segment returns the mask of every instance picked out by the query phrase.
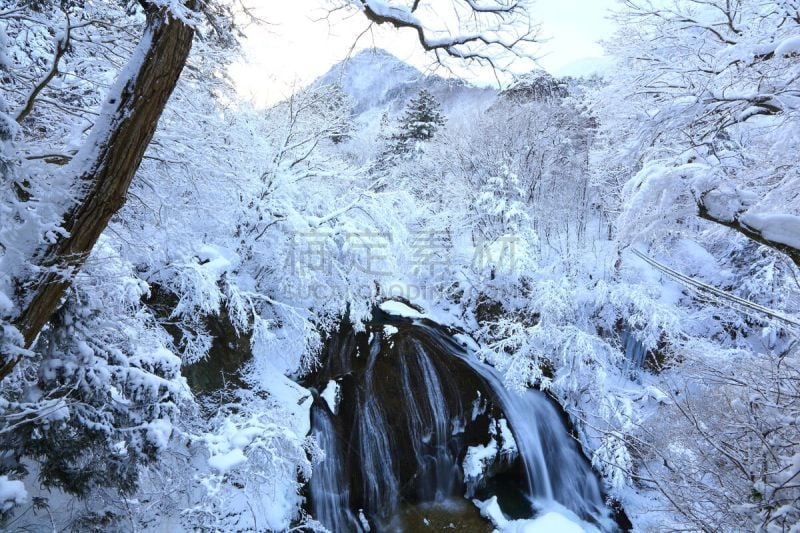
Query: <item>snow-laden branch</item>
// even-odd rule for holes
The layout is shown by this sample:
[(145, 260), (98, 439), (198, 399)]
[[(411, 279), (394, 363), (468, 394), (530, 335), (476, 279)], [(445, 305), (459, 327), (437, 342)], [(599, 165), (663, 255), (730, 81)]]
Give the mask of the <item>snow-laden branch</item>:
[[(800, 216), (788, 214), (777, 214), (755, 213), (747, 209), (747, 203), (740, 198), (731, 199), (729, 194), (725, 194), (718, 190), (713, 190), (702, 195), (698, 201), (698, 215), (703, 219), (720, 224), (732, 229), (761, 244), (774, 249), (788, 256), (796, 264), (800, 268)], [(731, 207), (732, 200), (735, 205)]]
[[(30, 283), (24, 306), (14, 322), (24, 337), (25, 347), (30, 347), (61, 302), (62, 297), (71, 283), (74, 273), (80, 269), (113, 215), (123, 206), (132, 179), (138, 168), (155, 130), (164, 107), (176, 84), (192, 45), (194, 28), (160, 10), (150, 10), (143, 36), (127, 67), (121, 71), (114, 87), (109, 93), (88, 139), (64, 171), (74, 176), (74, 187), (78, 192), (78, 200), (66, 210), (60, 231), (63, 237), (40, 251), (37, 268), (42, 275)], [(0, 378), (7, 376), (19, 362), (19, 358), (5, 359), (0, 369)]]
[[(476, 21), (477, 30), (454, 35), (437, 35), (416, 15), (420, 2), (414, 2), (412, 7), (392, 5), (385, 0), (349, 0), (352, 4), (359, 8), (369, 20), (377, 24), (388, 24), (397, 28), (409, 28), (415, 30), (420, 44), (427, 51), (441, 51), (455, 58), (481, 61), (496, 67), (495, 52), (510, 52), (518, 56), (523, 55), (518, 49), (520, 44), (536, 42), (536, 27), (532, 25), (524, 7), (517, 1), (494, 0), (484, 3), (473, 0), (460, 0), (453, 3), (457, 13), (466, 12)], [(496, 19), (491, 23), (485, 23), (488, 15)], [(470, 45), (477, 45), (481, 50), (476, 49)]]

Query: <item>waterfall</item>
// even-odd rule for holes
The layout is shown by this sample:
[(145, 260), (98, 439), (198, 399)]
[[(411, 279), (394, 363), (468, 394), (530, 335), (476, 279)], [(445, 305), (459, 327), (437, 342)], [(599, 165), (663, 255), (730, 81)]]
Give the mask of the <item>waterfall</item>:
[(395, 511), (397, 504), (398, 483), (394, 473), (392, 449), (389, 439), (391, 435), (382, 406), (374, 400), (376, 396), (374, 377), (374, 368), (380, 349), (380, 344), (376, 339), (370, 347), (369, 358), (363, 381), (363, 387), (359, 395), (361, 414), (358, 418), (357, 438), (359, 455), (362, 462), (363, 482), (363, 491), (366, 509), (380, 509), (382, 514), (389, 514)]
[(574, 512), (577, 516), (585, 519), (590, 517), (599, 522), (609, 522), (604, 518), (608, 513), (604, 503), (598, 479), (588, 463), (578, 450), (576, 442), (570, 435), (560, 414), (541, 391), (529, 389), (522, 392), (509, 390), (503, 383), (502, 377), (494, 368), (481, 362), (435, 328), (425, 325), (420, 325), (448, 352), (466, 363), (486, 381), (507, 418), (523, 461), (526, 473), (528, 496), (536, 507), (547, 508), (554, 504)]
[(315, 466), (314, 472), (310, 482), (310, 490), (313, 495), (314, 503), (314, 517), (332, 531), (357, 531), (358, 527), (354, 516), (350, 508), (350, 492), (346, 484), (341, 483), (345, 479), (343, 465), (340, 461), (340, 452), (337, 433), (331, 414), (326, 407), (317, 401), (312, 406), (312, 434), (318, 444), (325, 452), (325, 458)]
[[(392, 521), (404, 508), (459, 500), (476, 489), (466, 487), (461, 463), (469, 451), (490, 449), (498, 431), (514, 435), (501, 437), (513, 442), (517, 453), (498, 453), (485, 477), (503, 475), (502, 488), (505, 493), (516, 491), (531, 513), (554, 509), (608, 531), (617, 529), (603, 500), (598, 479), (567, 429), (561, 413), (543, 393), (531, 389), (522, 393), (507, 390), (495, 368), (480, 362), (460, 345), (450, 333), (432, 323), (382, 316), (364, 333), (345, 330), (329, 343), (323, 366), (306, 383), (319, 391), (331, 380), (337, 380), (342, 400), (335, 416), (318, 397), (312, 411), (312, 431), (327, 458), (316, 466), (308, 489), (312, 515), (332, 531), (363, 531), (367, 520), (373, 531), (397, 530)], [(490, 483), (480, 489), (485, 499), (496, 489)], [(348, 436), (347, 442), (340, 442), (338, 436)]]
[(507, 418), (519, 450), (522, 456), (528, 482), (528, 495), (536, 507), (547, 508), (553, 502), (573, 511), (580, 517), (602, 517), (605, 513), (605, 506), (597, 478), (587, 462), (578, 450), (575, 442), (569, 434), (560, 414), (541, 392), (532, 389), (521, 393), (507, 390), (495, 369), (464, 356), (465, 361), (488, 382), (496, 395)]
[(636, 336), (634, 332), (627, 328), (622, 332), (621, 339), (624, 347), (625, 357), (625, 371), (632, 376), (638, 375), (641, 370), (644, 366), (646, 357), (648, 353), (644, 345)]
[[(411, 441), (417, 461), (421, 469), (417, 476), (422, 499), (440, 502), (453, 494), (456, 482), (459, 477), (457, 459), (448, 446), (454, 429), (451, 429), (452, 416), (446, 403), (439, 376), (431, 360), (419, 342), (414, 341), (412, 349), (406, 353), (406, 364), (402, 364), (402, 373), (403, 389), (408, 398), (414, 398), (416, 389), (424, 392), (422, 401), (416, 403), (419, 409), (411, 409), (409, 413)], [(416, 368), (420, 375), (416, 380), (412, 380), (411, 373)]]

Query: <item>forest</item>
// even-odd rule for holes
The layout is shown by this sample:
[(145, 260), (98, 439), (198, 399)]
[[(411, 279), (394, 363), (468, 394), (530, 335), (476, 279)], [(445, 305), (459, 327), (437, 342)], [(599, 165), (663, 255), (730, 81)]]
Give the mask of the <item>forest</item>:
[[(270, 28), (270, 6), (255, 0), (0, 0), (0, 529), (7, 531), (439, 531), (500, 532), (799, 531), (800, 514), (800, 0), (618, 0), (611, 14), (617, 31), (603, 45), (610, 62), (600, 73), (559, 77), (529, 63), (543, 39), (537, 25), (537, 3), (526, 0), (319, 0), (320, 9), (411, 36), (436, 69), (420, 70), (382, 49), (355, 49), (321, 77), (265, 107), (243, 97), (230, 71), (251, 28)], [(496, 72), (496, 84), (476, 83), (464, 65)]]

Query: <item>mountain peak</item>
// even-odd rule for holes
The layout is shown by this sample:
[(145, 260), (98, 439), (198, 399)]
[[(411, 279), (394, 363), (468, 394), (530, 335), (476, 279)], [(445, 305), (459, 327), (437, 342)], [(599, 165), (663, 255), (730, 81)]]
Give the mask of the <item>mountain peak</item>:
[(388, 51), (382, 48), (371, 47), (362, 50), (347, 58), (340, 63), (355, 62), (385, 62), (390, 63), (392, 62), (408, 66), (407, 64)]
[(463, 100), (472, 102), (473, 107), (485, 107), (484, 100), (492, 99), (496, 93), (490, 90), (476, 88), (458, 79), (446, 79), (436, 75), (427, 75), (382, 48), (369, 48), (359, 52), (332, 67), (329, 71), (314, 82), (315, 86), (336, 84), (354, 101), (353, 111), (357, 116), (370, 111), (387, 112), (391, 115), (400, 112), (410, 99), (417, 95), (422, 89), (426, 89), (434, 95), (448, 114)]
[(356, 102), (355, 111), (357, 113), (385, 103), (396, 95), (398, 88), (417, 84), (426, 79), (425, 75), (415, 68), (402, 61), (387, 51), (379, 48), (372, 48), (363, 50), (335, 65), (325, 74), (316, 80), (313, 85), (337, 84)]

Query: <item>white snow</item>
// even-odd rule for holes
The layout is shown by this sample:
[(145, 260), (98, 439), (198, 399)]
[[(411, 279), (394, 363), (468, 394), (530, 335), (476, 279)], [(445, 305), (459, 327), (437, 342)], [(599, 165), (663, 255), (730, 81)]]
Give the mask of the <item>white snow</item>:
[(500, 507), (495, 495), (484, 501), (473, 499), (473, 503), (477, 506), (482, 516), (490, 520), (496, 529), (496, 533), (582, 533), (593, 528), (586, 529), (580, 524), (555, 510), (545, 510), (538, 516), (532, 519), (510, 520), (505, 516)]
[(9, 510), (16, 505), (24, 504), (27, 500), (28, 494), (22, 481), (16, 480), (10, 480), (7, 475), (2, 475), (0, 478), (0, 510), (4, 512)]
[(800, 249), (800, 216), (774, 213), (769, 214), (747, 213), (739, 219), (743, 224), (759, 232), (765, 239), (776, 242), (781, 243), (794, 248)]
[[(470, 490), (480, 483), (489, 466), (497, 459), (499, 454), (506, 458), (511, 457), (518, 452), (516, 441), (505, 419), (501, 419), (490, 424), (490, 441), (485, 445), (478, 445), (469, 447), (462, 463), (465, 482)], [(501, 442), (497, 443), (499, 438)]]
[(788, 56), (800, 53), (800, 36), (793, 36), (782, 40), (775, 49), (775, 56)]
[[(540, 384), (572, 414), (583, 451), (593, 460), (608, 489), (637, 521), (648, 507), (667, 508), (663, 500), (636, 507), (626, 497), (639, 457), (629, 452), (627, 440), (641, 428), (659, 435), (659, 451), (691, 466), (674, 472), (714, 472), (713, 453), (706, 465), (676, 419), (670, 379), (696, 396), (702, 421), (711, 425), (746, 405), (746, 395), (731, 402), (731, 413), (705, 402), (689, 363), (725, 361), (724, 373), (756, 368), (722, 355), (754, 352), (751, 366), (780, 352), (789, 340), (779, 325), (745, 320), (735, 311), (695, 297), (625, 251), (638, 249), (707, 284), (730, 287), (782, 312), (796, 310), (797, 291), (785, 268), (753, 256), (743, 236), (696, 219), (698, 201), (720, 221), (740, 222), (774, 242), (800, 247), (797, 187), (798, 31), (745, 2), (735, 46), (668, 20), (663, 32), (632, 32), (657, 37), (648, 43), (615, 43), (623, 52), (597, 94), (584, 100), (581, 82), (555, 110), (545, 103), (506, 102), (496, 92), (429, 76), (381, 51), (359, 55), (317, 81), (316, 101), (297, 92), (290, 103), (254, 113), (200, 70), (176, 89), (123, 210), (112, 222), (73, 284), (65, 303), (63, 326), (70, 353), (25, 353), (14, 341), (3, 345), (43, 381), (70, 380), (84, 371), (91, 379), (76, 384), (111, 400), (95, 407), (100, 417), (83, 417), (80, 395), (54, 398), (43, 384), (26, 391), (21, 413), (40, 426), (54, 428), (67, 418), (111, 421), (106, 451), (116, 457), (135, 452), (143, 441), (156, 447), (176, 498), (175, 515), (198, 510), (199, 529), (285, 530), (302, 503), (297, 484), (310, 476), (317, 445), (308, 435), (312, 394), (289, 379), (320, 363), (323, 343), (345, 309), (359, 333), (377, 301), (384, 312), (406, 319), (458, 324), (467, 334), (456, 337), (518, 390)], [(140, 44), (110, 27), (102, 29), (126, 56), (136, 46), (127, 68), (75, 55), (64, 58), (63, 71), (87, 70), (86, 87), (59, 75), (45, 91), (53, 105), (39, 105), (22, 130), (7, 114), (6, 96), (16, 108), (29, 83), (52, 58), (52, 40), (66, 35), (55, 26), (42, 33), (46, 47), (15, 29), (15, 14), (0, 30), (0, 62), (25, 82), (0, 96), (0, 127), (14, 134), (0, 138), (0, 172), (6, 155), (36, 201), (21, 203), (6, 191), (0, 197), (0, 289), (0, 344), (19, 334), (10, 320), (24, 303), (13, 288), (38, 268), (32, 251), (66, 233), (60, 222), (78, 190), (70, 180), (95, 160), (116, 116), (118, 97), (142, 65), (153, 34), (147, 30)], [(214, 336), (202, 319), (227, 310), (238, 333), (252, 333), (253, 357), (240, 376), (249, 384), (230, 411), (221, 410), (213, 421), (198, 421), (180, 366), (206, 356)], [(416, 142), (412, 159), (398, 163), (391, 178), (373, 187), (367, 174), (404, 103), (422, 88), (431, 89), (449, 116), (446, 135), (432, 145)], [(480, 482), (491, 463), (528, 450), (526, 429), (506, 410), (519, 440), (504, 419), (493, 421), (491, 441), (468, 449), (462, 464), (468, 483)], [(629, 377), (615, 334), (621, 322), (647, 348), (666, 344), (676, 363), (663, 374)], [(531, 520), (507, 520), (494, 497), (478, 505), (501, 531), (572, 531), (582, 524), (566, 510), (545, 504)], [(315, 251), (295, 249), (294, 237), (311, 227), (330, 231), (318, 248), (330, 269), (290, 272), (286, 256)], [(361, 275), (362, 256), (348, 238), (373, 232), (391, 236), (385, 273)], [(440, 273), (412, 267), (414, 232), (446, 228), (448, 234), (433, 254), (444, 260)], [(327, 135), (341, 126), (320, 83), (339, 83), (351, 106), (352, 140), (333, 147)], [(179, 299), (169, 323), (184, 332), (183, 344), (174, 343), (142, 295), (164, 287)], [(688, 80), (692, 86), (652, 92), (641, 86), (648, 68), (623, 61), (642, 52), (661, 62), (667, 80)], [(0, 511), (40, 495), (34, 468), (22, 482), (0, 476)], [(681, 483), (665, 471), (662, 478), (688, 509), (698, 502), (718, 505), (713, 483)], [(584, 154), (585, 131), (571, 101), (596, 109), (601, 141)], [(427, 14), (392, 5), (396, 0), (364, 0), (377, 13), (415, 23)], [(340, 403), (339, 383), (330, 380), (320, 394), (335, 415)], [(190, 24), (196, 17), (178, 0), (155, 0)], [(699, 21), (728, 32), (716, 9), (698, 9)], [(136, 503), (130, 519), (162, 520), (157, 508)], [(509, 312), (487, 318), (475, 308), (484, 296)], [(691, 55), (674, 60), (674, 45), (704, 50), (702, 65)], [(73, 156), (61, 171), (44, 160), (51, 151)], [(30, 44), (37, 62), (18, 64), (19, 44)], [(93, 42), (95, 28), (76, 22), (76, 38)], [(731, 124), (709, 144), (704, 124)], [(97, 18), (122, 19), (126, 14), (106, 3)], [(472, 418), (486, 415), (488, 402), (479, 397), (471, 406)], [(451, 421), (453, 435), (464, 431), (469, 411)], [(196, 99), (196, 88), (219, 90), (220, 99)], [(398, 328), (386, 325), (375, 337), (397, 339)], [(214, 489), (197, 501), (198, 478)], [(192, 454), (192, 467), (178, 472), (184, 452)], [(170, 453), (181, 435), (195, 444)], [(75, 119), (56, 110), (64, 103), (75, 108)], [(203, 427), (203, 436), (181, 434), (182, 429)], [(135, 423), (116, 428), (117, 412)], [(197, 57), (206, 57), (207, 43), (197, 42)], [(95, 116), (95, 128), (87, 134), (85, 116)], [(772, 518), (793, 510), (775, 505)], [(427, 43), (446, 43), (444, 31)], [(310, 104), (309, 116), (290, 116)], [(86, 315), (72, 312), (86, 300)], [(777, 409), (773, 421), (792, 416)]]
[(570, 519), (559, 513), (551, 511), (531, 520), (518, 520), (510, 521), (501, 529), (502, 533), (584, 533), (584, 528)]
[(213, 468), (223, 473), (247, 461), (247, 459), (242, 450), (238, 448), (234, 448), (228, 452), (211, 456), (208, 460), (209, 465)]
[(417, 318), (415, 319), (427, 318), (427, 315), (423, 314), (403, 303), (395, 300), (388, 300), (380, 304), (380, 309), (387, 313), (407, 318)]
[(10, 298), (2, 291), (0, 291), (0, 313), (9, 314), (14, 307), (14, 305)]
[(699, 277), (707, 283), (722, 284), (726, 279), (728, 272), (721, 268), (719, 262), (702, 246), (694, 240), (686, 239), (680, 239), (674, 246), (673, 255), (680, 257), (684, 265), (683, 270), (686, 274)]
[(475, 399), (472, 404), (471, 420), (476, 420), (478, 416), (479, 416), (485, 412), (487, 408), (487, 401), (483, 399), (480, 391), (478, 389), (477, 394)]
[(498, 449), (496, 441), (492, 438), (487, 445), (481, 445), (469, 447), (462, 464), (465, 480), (468, 483), (475, 482), (481, 478), (489, 465), (497, 458)]
[(472, 337), (462, 334), (457, 334), (453, 336), (458, 342), (471, 351), (479, 351), (480, 346)]
[(340, 386), (335, 380), (331, 380), (320, 395), (326, 402), (334, 415), (338, 414), (338, 406), (340, 398)]
[(264, 359), (259, 362), (258, 374), (261, 378), (260, 386), (269, 393), (272, 398), (281, 405), (285, 411), (285, 425), (298, 435), (306, 435), (310, 430), (310, 410), (313, 402), (313, 398), (309, 391), (296, 383), (284, 375), (285, 370), (278, 368), (272, 359)]
[(502, 418), (498, 422), (500, 430), (500, 436), (502, 439), (502, 443), (501, 454), (513, 454), (517, 452), (517, 445), (512, 432), (509, 427), (506, 419)]
[(483, 501), (476, 499), (472, 499), (473, 502), (480, 511), (480, 515), (490, 520), (495, 527), (501, 530), (508, 524), (508, 520), (502, 512), (502, 511), (497, 500), (497, 496), (493, 496), (487, 500)]
[(168, 419), (162, 418), (153, 421), (148, 424), (147, 437), (150, 442), (160, 450), (166, 449), (173, 430), (172, 422)]
[(239, 256), (234, 252), (221, 247), (208, 244), (203, 244), (196, 249), (196, 255), (202, 262), (203, 269), (210, 272), (209, 278), (213, 279), (217, 279), (224, 273), (237, 266), (240, 262)]
[(76, 347), (80, 355), (87, 359), (94, 356), (94, 351), (85, 341), (81, 340), (76, 343)]
[(747, 205), (752, 199), (744, 195), (740, 191), (728, 186), (719, 186), (705, 193), (703, 200), (703, 204), (710, 216), (718, 220), (725, 221), (733, 221), (739, 213), (745, 209)]

